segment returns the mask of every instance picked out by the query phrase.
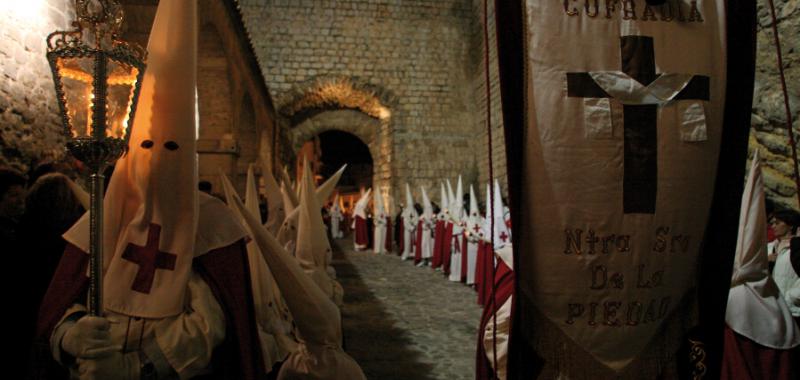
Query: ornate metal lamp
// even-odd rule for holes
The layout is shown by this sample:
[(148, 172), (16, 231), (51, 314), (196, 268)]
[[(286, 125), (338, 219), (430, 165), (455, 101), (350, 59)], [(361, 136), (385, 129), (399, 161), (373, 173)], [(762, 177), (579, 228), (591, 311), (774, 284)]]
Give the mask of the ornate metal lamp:
[(90, 278), (88, 307), (90, 315), (102, 314), (102, 244), (104, 172), (106, 167), (116, 161), (126, 150), (145, 67), (146, 51), (137, 45), (124, 42), (118, 39), (123, 19), (122, 7), (114, 0), (75, 0), (77, 21), (73, 22), (74, 30), (53, 32), (47, 38), (48, 51), (47, 57), (51, 67), (69, 152), (90, 169), (91, 202), (90, 207)]

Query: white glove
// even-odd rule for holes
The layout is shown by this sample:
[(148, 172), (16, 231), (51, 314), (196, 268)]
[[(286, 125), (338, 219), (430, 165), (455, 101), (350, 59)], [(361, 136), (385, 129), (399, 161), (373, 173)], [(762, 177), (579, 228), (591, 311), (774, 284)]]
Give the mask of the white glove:
[(92, 316), (83, 316), (75, 322), (76, 323), (65, 332), (61, 342), (61, 348), (66, 352), (76, 358), (85, 359), (99, 358), (110, 355), (113, 351), (120, 351), (121, 347), (113, 347), (111, 341), (109, 329), (111, 324), (105, 318)]
[(104, 380), (108, 379), (127, 380), (140, 379), (140, 362), (138, 352), (131, 352), (124, 354), (119, 351), (115, 351), (102, 358), (94, 359), (77, 359), (79, 379), (84, 380)]

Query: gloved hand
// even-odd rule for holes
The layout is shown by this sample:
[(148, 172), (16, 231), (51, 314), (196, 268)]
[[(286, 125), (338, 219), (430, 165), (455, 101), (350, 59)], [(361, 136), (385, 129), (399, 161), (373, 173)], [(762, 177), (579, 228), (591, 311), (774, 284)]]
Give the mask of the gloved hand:
[(120, 351), (115, 351), (103, 357), (95, 359), (77, 359), (79, 379), (84, 380), (105, 380), (109, 379), (122, 380), (138, 380), (140, 377), (140, 364), (139, 357), (137, 352), (131, 352), (124, 354)]
[(76, 358), (81, 359), (90, 359), (99, 358), (110, 355), (113, 351), (121, 351), (121, 347), (113, 347), (111, 341), (109, 329), (110, 325), (107, 319), (101, 317), (89, 316), (83, 316), (75, 322), (76, 323), (65, 332), (61, 342), (61, 348), (66, 352)]

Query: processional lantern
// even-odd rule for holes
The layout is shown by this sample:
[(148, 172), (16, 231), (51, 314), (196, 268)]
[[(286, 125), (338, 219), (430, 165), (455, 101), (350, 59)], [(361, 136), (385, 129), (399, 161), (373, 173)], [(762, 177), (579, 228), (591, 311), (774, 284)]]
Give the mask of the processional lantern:
[(76, 21), (72, 25), (74, 30), (53, 32), (47, 38), (47, 58), (51, 67), (65, 135), (67, 150), (90, 170), (90, 281), (88, 307), (91, 315), (100, 315), (102, 311), (102, 245), (104, 169), (112, 164), (126, 151), (145, 68), (146, 51), (136, 44), (124, 42), (118, 38), (123, 22), (123, 10), (116, 0), (75, 0)]

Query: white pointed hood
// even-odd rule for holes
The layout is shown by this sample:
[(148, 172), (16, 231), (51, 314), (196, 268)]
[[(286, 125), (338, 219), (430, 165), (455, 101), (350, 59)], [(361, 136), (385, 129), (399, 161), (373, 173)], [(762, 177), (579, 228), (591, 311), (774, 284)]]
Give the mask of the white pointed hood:
[(452, 213), (453, 209), (453, 205), (455, 196), (453, 190), (451, 183), (448, 178), (446, 180), (447, 200), (448, 200), (447, 207), (448, 211)]
[(426, 192), (425, 188), (421, 186), (422, 195), (423, 201), (423, 217), (429, 222), (431, 222), (434, 216), (433, 213), (433, 209), (432, 204)]
[(315, 191), (319, 205), (324, 205), (333, 192), (347, 166), (346, 164), (345, 164), (315, 190)]
[(406, 191), (406, 204), (403, 215), (404, 219), (413, 220), (418, 218), (417, 212), (414, 206), (414, 202), (410, 188), (407, 182), (405, 187)]
[(362, 194), (361, 198), (357, 201), (354, 207), (353, 215), (358, 216), (364, 219), (367, 219), (366, 209), (368, 205), (369, 201), (369, 197), (371, 193), (371, 188), (366, 191), (366, 192)]
[(316, 345), (330, 345), (336, 347), (341, 347), (341, 322), (339, 310), (326, 294), (307, 276), (298, 264), (261, 225), (255, 217), (245, 209), (241, 201), (235, 200), (234, 204), (240, 209), (245, 218), (245, 222), (253, 232), (253, 236), (279, 287), (293, 316), (297, 329), (302, 340), (308, 343)]
[(306, 160), (300, 185), (300, 194), (301, 198), (300, 205), (297, 209), (299, 214), (295, 256), (298, 263), (304, 271), (323, 292), (336, 303), (341, 302), (341, 295), (340, 288), (328, 274), (327, 269), (332, 259), (332, 252), (321, 213), (321, 209), (314, 190), (313, 174)]
[(276, 234), (282, 222), (286, 216), (286, 213), (280, 188), (267, 164), (266, 160), (262, 160), (262, 178), (264, 178), (265, 188), (265, 193), (268, 205), (268, 217), (265, 226), (271, 233)]
[[(457, 190), (455, 194), (449, 195), (450, 201), (450, 212), (454, 222), (457, 224), (461, 222), (463, 217), (463, 186), (461, 177), (459, 174), (457, 185)], [(449, 187), (449, 181), (448, 184)]]
[(293, 189), (286, 182), (282, 182), (280, 190), (281, 190), (282, 201), (284, 208), (285, 212), (287, 215), (296, 208), (299, 203), (299, 201)]
[(292, 191), (293, 195), (296, 199), (297, 195), (297, 191), (296, 191), (294, 182), (292, 181), (291, 177), (288, 172), (288, 167), (284, 165), (279, 173), (281, 177), (282, 186), (283, 185), (285, 185), (286, 189)]
[(466, 228), (469, 235), (476, 239), (479, 237), (480, 231), (482, 227), (482, 217), (481, 219), (477, 198), (472, 185), (470, 185), (470, 205), (469, 214), (467, 218)]
[(443, 219), (445, 215), (449, 215), (449, 201), (446, 189), (444, 183), (440, 183), (440, 206), (439, 219)]
[(784, 300), (768, 272), (767, 245), (766, 237), (767, 225), (764, 198), (763, 181), (758, 151), (755, 151), (742, 199), (735, 259), (726, 312), (726, 323), (736, 332), (753, 340), (762, 345), (773, 348), (786, 349), (800, 345), (800, 333)]
[[(269, 269), (255, 241), (250, 240), (246, 245), (256, 321), (261, 329), (267, 333), (260, 332), (261, 346), (265, 362), (270, 366), (286, 358), (296, 347), (296, 343), (291, 336), (291, 316), (284, 317), (280, 309), (283, 304), (279, 290)], [(240, 221), (244, 224), (244, 217), (235, 202), (242, 202), (228, 177), (221, 171), (220, 176), (228, 206)], [(245, 207), (251, 214), (257, 215), (261, 214), (257, 202), (247, 201), (247, 198), (257, 193), (252, 164), (248, 171)], [(252, 231), (245, 225), (248, 233), (252, 236)]]
[(495, 250), (499, 250), (507, 245), (511, 246), (511, 235), (509, 230), (505, 223), (504, 205), (503, 204), (499, 183), (495, 178), (494, 185), (494, 197), (492, 216), (494, 219), (494, 242)]
[(299, 221), (297, 240), (296, 256), (300, 264), (304, 269), (319, 268), (324, 268), (328, 263), (328, 258), (331, 252), (330, 245), (325, 232), (325, 226), (320, 211), (321, 209), (314, 192), (314, 186), (310, 168), (306, 160), (304, 167), (300, 188), (301, 192)]
[[(197, 17), (197, 2), (192, 0), (162, 0), (158, 5), (148, 45), (149, 57), (131, 133), (128, 153), (117, 162), (104, 202), (104, 277), (103, 302), (106, 309), (125, 315), (150, 318), (164, 318), (184, 312), (185, 294), (193, 258), (214, 249), (231, 244), (243, 236), (243, 228), (226, 227), (218, 231), (210, 224), (227, 222), (216, 216), (198, 232), (198, 223), (201, 206), (197, 189), (196, 118)], [(89, 220), (86, 214), (65, 236), (66, 240), (87, 251), (89, 247)], [(222, 203), (203, 198), (208, 207), (229, 214)], [(156, 270), (141, 267), (138, 262), (157, 261)]]

